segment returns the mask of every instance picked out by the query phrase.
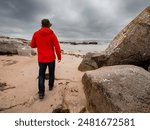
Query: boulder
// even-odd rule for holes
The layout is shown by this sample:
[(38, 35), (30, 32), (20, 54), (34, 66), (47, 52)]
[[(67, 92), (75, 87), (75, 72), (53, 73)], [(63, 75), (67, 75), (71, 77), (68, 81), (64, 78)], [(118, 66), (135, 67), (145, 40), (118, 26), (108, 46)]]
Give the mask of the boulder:
[(87, 107), (90, 113), (91, 112), (101, 112), (99, 113), (108, 112), (135, 112), (133, 113), (142, 112), (150, 112), (150, 73), (142, 68), (132, 65), (117, 65), (115, 66), (103, 67), (99, 69), (91, 71), (85, 73), (82, 79), (82, 81), (84, 85), (84, 90), (86, 95), (87, 101)]
[(82, 71), (91, 70), (99, 68), (98, 67), (97, 63), (94, 61), (95, 60), (91, 58), (95, 56), (93, 55), (97, 55), (94, 53), (87, 53), (86, 56), (83, 57), (83, 61), (82, 62), (79, 66), (78, 69)]
[[(135, 65), (148, 69), (148, 66), (150, 63), (150, 19), (150, 6), (147, 8), (140, 14), (130, 23), (115, 37), (108, 47), (103, 53), (98, 55), (96, 54), (90, 54), (92, 55), (87, 54), (83, 59), (79, 67), (79, 70), (83, 71), (88, 70), (97, 69), (97, 65), (99, 68), (103, 66), (119, 65), (126, 64), (130, 64)], [(94, 66), (90, 67), (93, 62)]]
[(17, 50), (18, 46), (22, 44), (22, 43), (17, 40), (6, 38), (8, 37), (4, 38), (6, 37), (1, 37), (0, 40), (0, 55), (7, 54), (18, 54)]
[(30, 46), (26, 45), (21, 47), (20, 47), (17, 49), (18, 55), (25, 56), (37, 55), (36, 54), (36, 53), (32, 48), (31, 50)]
[(36, 54), (34, 50), (30, 48), (28, 44), (23, 41), (24, 40), (17, 39), (6, 37), (1, 36), (0, 39), (0, 55), (4, 55), (13, 54), (25, 56), (34, 55)]

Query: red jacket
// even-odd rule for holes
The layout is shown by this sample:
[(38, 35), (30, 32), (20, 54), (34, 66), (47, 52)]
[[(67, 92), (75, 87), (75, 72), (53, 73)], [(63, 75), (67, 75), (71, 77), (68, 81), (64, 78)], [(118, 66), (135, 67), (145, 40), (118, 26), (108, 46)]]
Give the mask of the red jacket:
[(53, 31), (49, 28), (43, 27), (41, 29), (34, 33), (33, 38), (32, 36), (32, 40), (30, 44), (31, 48), (37, 48), (38, 54), (38, 62), (40, 62), (45, 63), (54, 61), (56, 59), (55, 52), (56, 52), (58, 60), (61, 60), (61, 51), (59, 43), (57, 38)]

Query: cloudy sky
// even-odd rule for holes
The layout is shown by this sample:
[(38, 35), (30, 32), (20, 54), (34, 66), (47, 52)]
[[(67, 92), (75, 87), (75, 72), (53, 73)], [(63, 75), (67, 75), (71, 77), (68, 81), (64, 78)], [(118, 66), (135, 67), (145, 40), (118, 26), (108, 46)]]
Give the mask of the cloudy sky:
[(57, 35), (60, 40), (92, 40), (92, 39), (96, 40), (111, 39), (123, 28), (134, 18), (144, 9), (150, 5), (150, 0), (0, 0), (0, 35), (4, 35), (14, 37), (20, 37), (22, 38), (31, 39), (33, 33), (41, 27), (40, 23), (41, 19), (46, 18), (50, 19), (51, 23), (53, 24), (52, 28)]

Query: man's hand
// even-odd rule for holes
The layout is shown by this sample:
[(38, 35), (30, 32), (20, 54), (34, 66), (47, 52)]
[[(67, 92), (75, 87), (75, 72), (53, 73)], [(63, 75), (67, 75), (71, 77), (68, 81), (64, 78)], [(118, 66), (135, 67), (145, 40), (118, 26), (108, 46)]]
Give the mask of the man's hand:
[(58, 60), (58, 63), (62, 62), (60, 61), (62, 60)]

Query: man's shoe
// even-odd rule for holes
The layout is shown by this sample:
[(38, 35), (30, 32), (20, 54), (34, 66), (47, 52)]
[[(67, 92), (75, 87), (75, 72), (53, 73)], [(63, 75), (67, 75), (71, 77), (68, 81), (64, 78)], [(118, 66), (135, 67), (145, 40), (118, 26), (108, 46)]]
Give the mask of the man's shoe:
[(51, 85), (49, 88), (49, 90), (50, 92), (53, 88)]
[(39, 95), (39, 99), (43, 99), (44, 97), (44, 95)]

